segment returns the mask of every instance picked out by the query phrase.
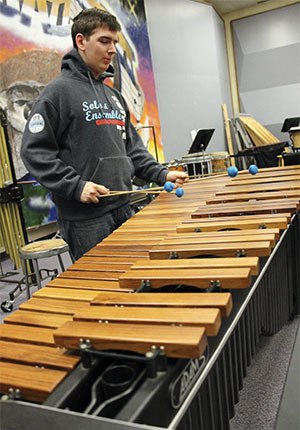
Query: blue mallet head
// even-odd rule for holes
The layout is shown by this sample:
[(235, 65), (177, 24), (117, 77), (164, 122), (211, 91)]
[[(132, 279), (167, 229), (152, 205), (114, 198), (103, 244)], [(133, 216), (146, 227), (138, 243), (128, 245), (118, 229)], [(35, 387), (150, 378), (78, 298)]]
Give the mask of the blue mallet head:
[(230, 166), (227, 170), (227, 172), (230, 177), (234, 177), (237, 176), (238, 172), (238, 169), (234, 166)]
[(168, 181), (164, 184), (164, 190), (168, 192), (172, 192), (173, 191), (175, 186), (174, 185), (172, 182)]
[(184, 195), (184, 191), (183, 188), (177, 188), (175, 192), (176, 196), (180, 198), (181, 197)]
[(251, 164), (253, 165), (250, 165), (248, 170), (250, 174), (251, 173), (253, 175), (257, 174), (258, 172), (258, 168), (255, 164)]

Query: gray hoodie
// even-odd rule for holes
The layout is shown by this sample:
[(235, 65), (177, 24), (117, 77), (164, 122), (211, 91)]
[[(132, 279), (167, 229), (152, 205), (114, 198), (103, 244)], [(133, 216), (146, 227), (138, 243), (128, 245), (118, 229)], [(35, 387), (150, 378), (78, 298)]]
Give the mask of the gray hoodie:
[(162, 185), (165, 181), (168, 170), (158, 163), (148, 152), (136, 131), (130, 122), (130, 116), (126, 102), (120, 93), (103, 82), (106, 76), (113, 76), (112, 65), (97, 81), (93, 78), (77, 51), (74, 49), (63, 57), (61, 75), (47, 85), (33, 107), (24, 132), (21, 150), (21, 157), (29, 172), (45, 187), (51, 191), (61, 219), (72, 220), (93, 219), (128, 202), (128, 196), (110, 197), (100, 200), (99, 204), (85, 204), (80, 202), (80, 196), (86, 182), (91, 181), (105, 186), (111, 190), (130, 190), (132, 186), (131, 181), (134, 175), (144, 180)]

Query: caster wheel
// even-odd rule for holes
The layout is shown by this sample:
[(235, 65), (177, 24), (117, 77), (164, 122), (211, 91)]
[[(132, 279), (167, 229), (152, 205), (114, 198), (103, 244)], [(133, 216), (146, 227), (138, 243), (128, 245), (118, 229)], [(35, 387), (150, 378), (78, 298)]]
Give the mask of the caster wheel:
[(11, 312), (13, 309), (13, 303), (12, 305), (9, 301), (5, 301), (1, 303), (1, 310), (4, 312)]

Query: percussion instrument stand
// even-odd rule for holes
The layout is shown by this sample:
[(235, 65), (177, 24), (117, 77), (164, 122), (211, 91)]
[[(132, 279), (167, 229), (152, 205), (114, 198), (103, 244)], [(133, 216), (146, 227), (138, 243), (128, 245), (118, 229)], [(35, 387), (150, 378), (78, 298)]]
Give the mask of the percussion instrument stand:
[[(205, 160), (205, 156), (204, 145), (202, 144), (200, 144), (200, 150), (202, 153), (203, 161)], [(203, 169), (201, 169), (201, 176), (203, 176), (204, 172), (203, 173)]]
[(167, 366), (167, 361), (162, 347), (152, 347), (151, 351), (146, 352), (145, 356), (139, 355), (128, 354), (120, 352), (101, 351), (93, 349), (91, 346), (91, 343), (89, 339), (80, 339), (80, 351), (82, 363), (84, 368), (90, 368), (92, 364), (92, 357), (106, 358), (117, 359), (122, 359), (130, 361), (144, 363), (146, 367), (147, 378), (155, 378), (158, 370), (166, 370)]

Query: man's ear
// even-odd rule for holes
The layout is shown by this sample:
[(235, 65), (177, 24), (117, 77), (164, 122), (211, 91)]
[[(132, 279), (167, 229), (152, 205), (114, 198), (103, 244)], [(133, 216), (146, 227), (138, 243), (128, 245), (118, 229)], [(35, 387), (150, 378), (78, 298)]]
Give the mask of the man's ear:
[(81, 33), (77, 33), (75, 37), (76, 43), (77, 46), (79, 50), (84, 50), (85, 48), (85, 43), (86, 39), (84, 35)]

